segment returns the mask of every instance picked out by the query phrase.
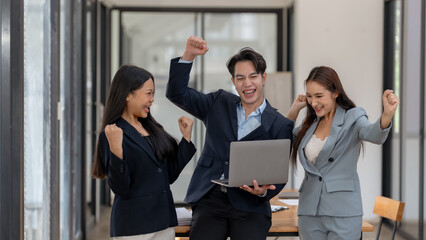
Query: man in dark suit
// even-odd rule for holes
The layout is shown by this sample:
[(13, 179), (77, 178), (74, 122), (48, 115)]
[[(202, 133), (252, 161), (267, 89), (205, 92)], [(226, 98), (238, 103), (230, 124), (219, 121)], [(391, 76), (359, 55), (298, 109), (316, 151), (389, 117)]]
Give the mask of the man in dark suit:
[(182, 57), (171, 60), (170, 74), (166, 94), (167, 98), (184, 110), (203, 121), (206, 128), (205, 143), (202, 154), (198, 161), (189, 186), (185, 201), (191, 204), (193, 215), (191, 224), (190, 239), (196, 240), (201, 239), (223, 240), (230, 236), (232, 240), (265, 239), (271, 225), (271, 212), (269, 200), (281, 191), (285, 184), (259, 186), (254, 179), (252, 187), (244, 185), (239, 188), (225, 188), (212, 183), (211, 179), (228, 178), (230, 142), (273, 139), (292, 139), (293, 122), (283, 116), (267, 102), (263, 95), (263, 88), (267, 76), (265, 72), (266, 63), (262, 56), (250, 48), (243, 48), (234, 56), (228, 60), (227, 66), (231, 76), (231, 80), (240, 96), (221, 90), (205, 94), (188, 87), (189, 78), (193, 60), (199, 55), (204, 55), (208, 50), (206, 42), (200, 37), (190, 36), (187, 42), (185, 51)]

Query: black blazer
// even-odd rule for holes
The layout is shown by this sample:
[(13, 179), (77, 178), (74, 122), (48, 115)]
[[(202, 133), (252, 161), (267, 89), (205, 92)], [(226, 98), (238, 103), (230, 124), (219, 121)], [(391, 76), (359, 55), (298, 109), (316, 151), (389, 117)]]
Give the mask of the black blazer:
[[(230, 142), (237, 141), (237, 131), (238, 127), (237, 112), (237, 105), (240, 101), (239, 97), (231, 93), (221, 90), (207, 94), (201, 93), (193, 89), (188, 87), (189, 76), (192, 64), (178, 63), (179, 58), (171, 59), (170, 75), (166, 93), (167, 98), (184, 110), (203, 121), (206, 128), (206, 132), (205, 143), (202, 154), (199, 159), (191, 180), (185, 200), (190, 203), (194, 203), (200, 200), (214, 185), (211, 181), (213, 179), (219, 179), (223, 172), (228, 179)], [(261, 126), (256, 129), (240, 140), (242, 141), (253, 140), (280, 139), (292, 139), (293, 122), (283, 116), (267, 102), (267, 106), (261, 116)], [(242, 211), (258, 213), (271, 216), (271, 212), (269, 201), (272, 197), (279, 193), (285, 184), (280, 184), (274, 191), (268, 190), (266, 197), (259, 197), (238, 188), (229, 188), (227, 192), (231, 205), (235, 208)]]
[(188, 142), (182, 138), (179, 145), (176, 159), (165, 159), (161, 164), (158, 160), (146, 139), (133, 127), (121, 117), (116, 123), (123, 131), (123, 160), (111, 153), (105, 133), (102, 131), (99, 137), (99, 142), (100, 154), (108, 174), (108, 182), (115, 195), (111, 213), (110, 230), (111, 237), (122, 236), (127, 236), (150, 233), (165, 229), (177, 225), (177, 219), (172, 194), (170, 188), (170, 184), (176, 180), (180, 173), (193, 156), (196, 150), (193, 144)]

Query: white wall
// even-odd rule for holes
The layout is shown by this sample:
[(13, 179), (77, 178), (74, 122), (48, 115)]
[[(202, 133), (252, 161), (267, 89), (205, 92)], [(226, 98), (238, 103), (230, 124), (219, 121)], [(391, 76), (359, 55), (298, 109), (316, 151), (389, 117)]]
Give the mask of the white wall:
[[(303, 83), (309, 72), (313, 67), (321, 65), (329, 66), (336, 70), (348, 95), (357, 105), (365, 108), (371, 121), (377, 120), (381, 113), (382, 76), (383, 62), (383, 24), (384, 0), (295, 0), (295, 40), (294, 58), (295, 93), (305, 93)], [(373, 210), (375, 197), (381, 194), (381, 146), (366, 143), (364, 157), (359, 158), (358, 169), (361, 182), (362, 197), (364, 209), (364, 219), (374, 218)], [(298, 172), (296, 186), (299, 186), (304, 172)]]

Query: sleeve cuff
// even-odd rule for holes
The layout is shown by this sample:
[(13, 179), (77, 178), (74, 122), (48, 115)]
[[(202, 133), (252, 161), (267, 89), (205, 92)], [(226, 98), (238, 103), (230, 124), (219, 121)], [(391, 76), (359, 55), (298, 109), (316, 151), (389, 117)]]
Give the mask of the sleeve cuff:
[(184, 137), (182, 137), (180, 142), (179, 143), (178, 147), (181, 148), (185, 148), (187, 152), (188, 151), (192, 156), (195, 154), (196, 150), (196, 148), (192, 141), (188, 142)]
[(124, 174), (125, 170), (125, 163), (124, 159), (121, 159), (112, 153), (111, 154), (111, 158), (110, 162), (111, 170), (118, 170), (120, 174)]
[(180, 58), (179, 59), (178, 63), (181, 63), (188, 64), (192, 63), (192, 61), (182, 60), (184, 59)]
[(267, 194), (268, 190), (266, 190), (264, 194), (260, 195), (256, 195), (259, 197), (265, 197)]
[(377, 121), (381, 130), (383, 131), (381, 132), (386, 132), (391, 130), (389, 129), (391, 129), (393, 125), (393, 121), (390, 122), (389, 126), (384, 129), (381, 129), (380, 125), (381, 119), (381, 117), (379, 117), (378, 121)]

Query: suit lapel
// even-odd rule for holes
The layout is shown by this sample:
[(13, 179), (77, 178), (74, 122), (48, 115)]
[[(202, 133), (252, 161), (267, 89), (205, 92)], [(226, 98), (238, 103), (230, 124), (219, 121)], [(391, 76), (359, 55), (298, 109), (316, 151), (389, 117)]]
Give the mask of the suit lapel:
[(117, 120), (117, 125), (123, 130), (123, 134), (127, 136), (145, 151), (150, 158), (157, 164), (161, 166), (154, 154), (154, 153), (146, 139), (144, 139), (142, 135), (132, 126), (126, 121), (122, 118), (120, 117), (118, 121)]
[(237, 110), (237, 106), (239, 99), (239, 97), (236, 97), (235, 101), (229, 101), (228, 104), (228, 113), (230, 121), (231, 127), (232, 127), (235, 138), (236, 139), (238, 139), (238, 125)]
[(345, 110), (339, 106), (338, 106), (333, 120), (329, 135), (325, 144), (323, 148), (319, 154), (315, 163), (318, 169), (328, 162), (328, 159), (330, 155), (336, 144), (338, 135), (342, 127), (343, 122), (344, 120)]
[(319, 171), (318, 170), (306, 157), (305, 152), (305, 148), (307, 144), (313, 135), (314, 132), (317, 127), (319, 120), (319, 118), (317, 118), (317, 119), (311, 126), (307, 131), (304, 138), (302, 140), (300, 145), (302, 150), (299, 154), (300, 161), (305, 170), (311, 173), (318, 175), (320, 175)]

